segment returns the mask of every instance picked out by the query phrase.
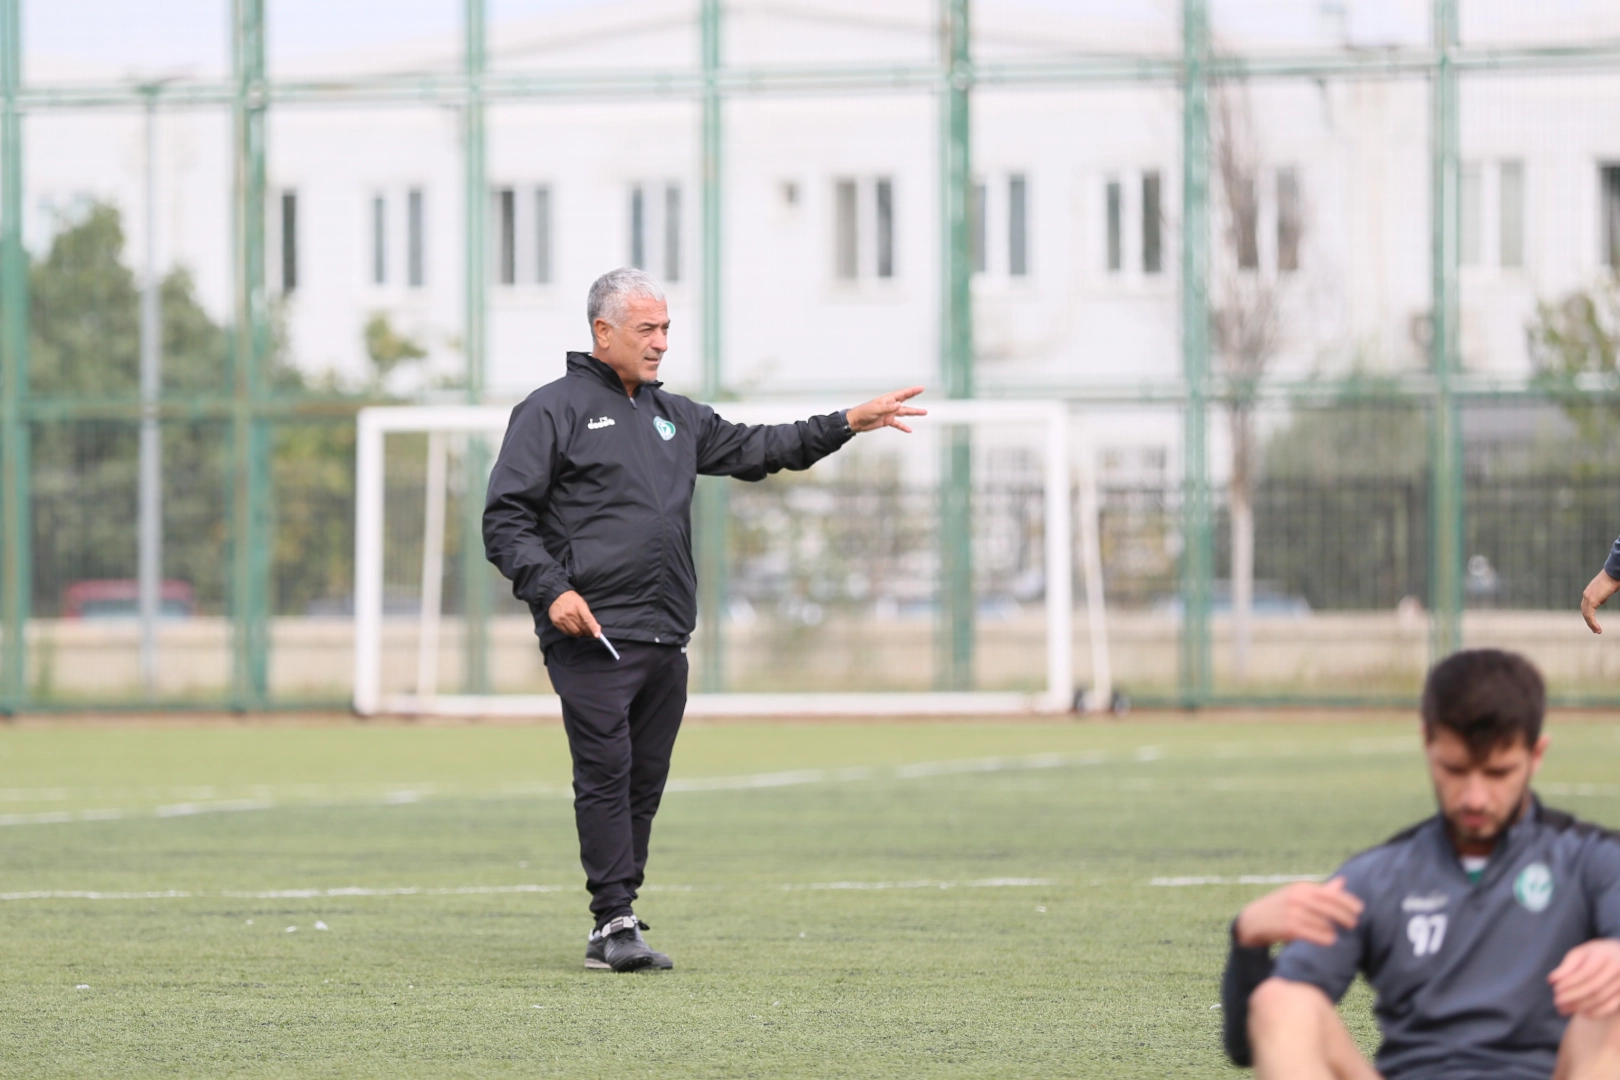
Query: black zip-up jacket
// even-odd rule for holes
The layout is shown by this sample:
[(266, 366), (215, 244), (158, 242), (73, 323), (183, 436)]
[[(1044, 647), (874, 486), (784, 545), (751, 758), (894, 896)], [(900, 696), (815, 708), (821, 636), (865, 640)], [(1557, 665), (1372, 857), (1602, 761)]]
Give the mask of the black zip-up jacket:
[(802, 470), (842, 446), (853, 436), (842, 411), (790, 424), (751, 426), (726, 422), (708, 406), (662, 390), (659, 382), (642, 383), (630, 397), (616, 371), (591, 355), (570, 352), (565, 376), (538, 389), (515, 408), (489, 481), (483, 524), (486, 555), (513, 584), (513, 596), (529, 604), (543, 648), (565, 637), (550, 621), (548, 610), (557, 597), (571, 589), (580, 592), (608, 638), (676, 645), (687, 644), (696, 620), (696, 574), (691, 548), (690, 509), (698, 473), (756, 481), (781, 469)]

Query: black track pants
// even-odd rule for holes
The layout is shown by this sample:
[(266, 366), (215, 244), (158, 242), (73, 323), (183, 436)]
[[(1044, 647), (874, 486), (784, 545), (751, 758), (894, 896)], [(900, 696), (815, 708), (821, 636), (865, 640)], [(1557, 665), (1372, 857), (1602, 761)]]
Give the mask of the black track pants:
[(680, 647), (626, 641), (614, 642), (622, 658), (616, 662), (598, 640), (577, 638), (554, 643), (545, 653), (549, 676), (561, 702), (573, 763), (575, 810), (582, 862), (597, 926), (630, 912), (644, 877), (652, 820), (659, 807), (686, 701), (688, 658)]

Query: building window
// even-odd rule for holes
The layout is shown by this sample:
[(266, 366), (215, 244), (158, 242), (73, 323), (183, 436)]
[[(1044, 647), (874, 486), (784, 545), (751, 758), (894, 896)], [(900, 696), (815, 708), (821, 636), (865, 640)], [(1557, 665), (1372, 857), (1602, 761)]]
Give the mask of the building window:
[(1008, 274), (1013, 277), (1023, 277), (1028, 275), (1027, 182), (1025, 175), (1015, 174), (1009, 178), (1008, 189)]
[(1277, 206), (1277, 268), (1280, 273), (1296, 272), (1299, 268), (1300, 244), (1302, 232), (1302, 212), (1300, 188), (1297, 170), (1290, 168), (1278, 169), (1276, 180)]
[(383, 195), (378, 194), (372, 198), (371, 229), (371, 280), (374, 285), (385, 285), (387, 278), (386, 239), (386, 201)]
[(1106, 186), (1106, 240), (1107, 244), (1106, 261), (1108, 271), (1117, 273), (1123, 269), (1122, 235), (1123, 216), (1122, 197), (1122, 186), (1118, 180), (1110, 180)]
[(552, 234), (551, 191), (549, 186), (536, 187), (534, 202), (535, 221), (534, 226), (536, 283), (549, 284), (552, 280)]
[(646, 269), (645, 200), (644, 190), (640, 185), (632, 186), (630, 197), (630, 262), (633, 267)]
[(676, 282), (681, 279), (681, 255), (682, 193), (679, 185), (671, 184), (665, 187), (663, 232), (664, 240), (663, 262), (665, 281)]
[(1499, 222), (1499, 262), (1503, 268), (1523, 268), (1525, 259), (1525, 239), (1524, 218), (1525, 212), (1524, 167), (1520, 161), (1506, 161), (1501, 163), (1498, 180)]
[(291, 294), (298, 286), (298, 242), (297, 195), (295, 191), (283, 191), (280, 200), (280, 269), (281, 289), (284, 294)]
[(637, 183), (630, 188), (630, 248), (631, 264), (642, 269), (657, 270), (667, 282), (681, 281), (683, 261), (683, 202), (681, 185), (672, 182), (662, 185)]
[(1160, 274), (1163, 268), (1162, 247), (1162, 188), (1160, 174), (1156, 171), (1144, 172), (1142, 179), (1142, 248), (1143, 272), (1149, 274)]
[(1237, 266), (1242, 270), (1256, 270), (1259, 266), (1258, 209), (1257, 187), (1252, 177), (1235, 178), (1233, 189), (1227, 193), (1231, 218), (1230, 226)]
[(968, 233), (971, 272), (983, 274), (987, 268), (987, 184), (975, 181), (970, 187), (968, 194)]
[(1604, 261), (1607, 266), (1620, 270), (1620, 165), (1610, 165), (1601, 167), (1602, 226)]
[(494, 218), (492, 223), (494, 235), (493, 254), (496, 283), (509, 286), (516, 284), (516, 204), (515, 191), (509, 187), (495, 190), (493, 202)]
[(896, 275), (895, 189), (892, 178), (879, 177), (869, 181), (846, 178), (835, 179), (833, 185), (833, 216), (832, 271), (836, 280), (853, 281), (869, 277), (892, 280)]
[(412, 288), (422, 288), (425, 282), (424, 199), (422, 189), (411, 189), (407, 195), (407, 285)]
[(1484, 215), (1483, 210), (1483, 171), (1477, 163), (1463, 166), (1461, 171), (1460, 198), (1459, 202), (1460, 218), (1459, 254), (1461, 264), (1467, 266), (1478, 266), (1482, 260)]
[(835, 184), (835, 274), (839, 279), (854, 280), (858, 275), (858, 258), (857, 185), (854, 180), (838, 180)]
[(876, 272), (878, 277), (884, 279), (893, 278), (895, 273), (894, 212), (893, 181), (887, 178), (879, 178), (875, 186), (876, 218)]

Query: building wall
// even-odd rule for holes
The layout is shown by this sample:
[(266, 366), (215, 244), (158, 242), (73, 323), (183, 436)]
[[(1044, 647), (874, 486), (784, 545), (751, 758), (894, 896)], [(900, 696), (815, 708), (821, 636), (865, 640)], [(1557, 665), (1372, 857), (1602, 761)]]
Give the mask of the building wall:
[[(848, 394), (934, 378), (938, 369), (939, 223), (937, 103), (924, 93), (789, 98), (740, 96), (725, 105), (724, 380), (736, 394)], [(975, 169), (988, 188), (988, 269), (974, 283), (981, 386), (1008, 392), (1111, 382), (1128, 386), (1171, 379), (1179, 372), (1180, 103), (1174, 88), (984, 89), (974, 96)], [(270, 146), (272, 282), (279, 280), (279, 194), (297, 193), (298, 287), (284, 302), (291, 358), (306, 370), (358, 385), (370, 378), (360, 328), (377, 311), (430, 350), (429, 361), (396, 373), (390, 388), (409, 393), (453, 381), (460, 368), (463, 300), (461, 119), (445, 107), (326, 109), (286, 107), (272, 112)], [(1428, 108), (1423, 81), (1259, 83), (1225, 90), (1248, 114), (1260, 179), (1261, 274), (1273, 273), (1277, 171), (1292, 168), (1301, 179), (1304, 233), (1301, 268), (1282, 285), (1286, 327), (1272, 370), (1291, 375), (1420, 369), (1429, 289)], [(681, 191), (680, 274), (669, 286), (674, 328), (667, 381), (688, 390), (699, 381), (700, 208), (697, 104), (671, 101), (496, 104), (489, 109), (489, 182), (531, 209), (538, 187), (551, 195), (550, 281), (536, 281), (533, 221), (520, 209), (517, 282), (491, 285), (489, 389), (512, 398), (560, 373), (562, 352), (584, 344), (583, 293), (595, 274), (630, 260), (629, 190), (641, 183), (655, 202), (671, 184)], [(1463, 269), (1463, 356), (1467, 368), (1511, 374), (1527, 371), (1524, 329), (1537, 304), (1597, 280), (1602, 270), (1598, 167), (1620, 160), (1620, 76), (1469, 77), (1462, 96), (1463, 158), (1481, 170), (1480, 261)], [(143, 123), (137, 113), (31, 115), (26, 132), (30, 244), (41, 250), (54, 218), (86, 197), (108, 198), (125, 208), (133, 262), (142, 242)], [(160, 122), (160, 262), (192, 268), (205, 302), (223, 318), (229, 304), (229, 121), (223, 111), (165, 113)], [(842, 0), (823, 0), (814, 12), (745, 2), (728, 7), (728, 63), (928, 62), (934, 50), (932, 2), (908, 0), (875, 15)], [(631, 0), (493, 28), (492, 66), (510, 72), (694, 63), (695, 4)], [(1167, 48), (1159, 22), (1126, 27), (1105, 10), (985, 3), (979, 25), (987, 55), (1039, 55), (1046, 27), (1057, 51), (1119, 31), (1122, 41)], [(1267, 37), (1264, 3), (1222, 6), (1216, 27), (1227, 47), (1334, 44), (1334, 35), (1410, 36), (1413, 5), (1402, 0), (1378, 19), (1284, 18)], [(458, 42), (434, 40), (281, 66), (285, 73), (454, 66)], [(852, 281), (836, 273), (837, 182), (848, 178), (860, 191), (860, 270)], [(1523, 267), (1501, 266), (1502, 162), (1523, 167)], [(872, 192), (880, 179), (893, 186), (894, 276), (882, 279), (872, 269)], [(1028, 197), (1029, 274), (1015, 277), (1007, 264), (1009, 183), (1023, 177)], [(1163, 263), (1155, 273), (1142, 265), (1142, 179), (1150, 172), (1161, 179)], [(412, 189), (424, 200), (426, 268), (419, 288), (405, 283), (405, 208)], [(372, 282), (371, 200), (386, 203), (387, 281)], [(1494, 8), (1469, 23), (1477, 34), (1515, 40), (1534, 32)], [(1108, 184), (1121, 190), (1121, 267), (1108, 268)], [(1217, 286), (1233, 269), (1219, 201), (1214, 215)], [(1584, 9), (1571, 25), (1588, 30), (1607, 15)]]

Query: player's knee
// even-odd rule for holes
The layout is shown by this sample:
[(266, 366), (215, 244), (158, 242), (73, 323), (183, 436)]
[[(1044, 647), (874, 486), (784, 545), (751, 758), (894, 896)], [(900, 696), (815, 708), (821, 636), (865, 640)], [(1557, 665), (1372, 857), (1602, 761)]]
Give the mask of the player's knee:
[(1302, 1025), (1311, 1023), (1319, 1014), (1327, 999), (1316, 987), (1274, 977), (1265, 980), (1254, 990), (1249, 999), (1248, 1025), (1251, 1041), (1262, 1042), (1280, 1031), (1299, 1031)]
[(1577, 1016), (1570, 1020), (1560, 1051), (1559, 1071), (1555, 1074), (1560, 1080), (1616, 1080), (1620, 1077), (1620, 1015), (1599, 1019)]

